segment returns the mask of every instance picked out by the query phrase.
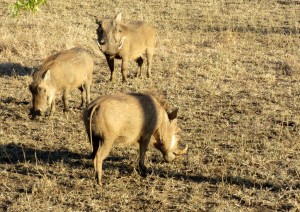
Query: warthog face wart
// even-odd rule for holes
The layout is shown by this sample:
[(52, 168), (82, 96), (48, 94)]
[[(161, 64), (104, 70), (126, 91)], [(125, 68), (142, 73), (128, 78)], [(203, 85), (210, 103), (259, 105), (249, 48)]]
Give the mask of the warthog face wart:
[(179, 156), (183, 154), (187, 151), (188, 146), (186, 146), (183, 150), (179, 150), (178, 147), (178, 143), (180, 139), (180, 137), (177, 132), (181, 131), (177, 125), (177, 117), (178, 109), (177, 109), (172, 112), (168, 114), (169, 122), (171, 123), (165, 125), (158, 129), (158, 130), (154, 135), (155, 140), (151, 139), (152, 143), (157, 149), (161, 151), (166, 162), (171, 162)]

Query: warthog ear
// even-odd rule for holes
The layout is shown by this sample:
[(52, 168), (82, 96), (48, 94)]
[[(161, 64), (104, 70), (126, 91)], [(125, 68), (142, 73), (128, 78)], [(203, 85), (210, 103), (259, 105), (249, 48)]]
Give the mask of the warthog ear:
[(96, 24), (101, 26), (102, 22), (101, 20), (102, 19), (96, 18), (95, 22)]
[(32, 68), (30, 71), (30, 76), (33, 77), (37, 71), (35, 68)]
[(114, 19), (115, 22), (121, 22), (122, 20), (122, 12), (121, 12), (117, 14)]
[(50, 70), (47, 70), (44, 75), (42, 79), (46, 81), (51, 79), (50, 72)]
[(177, 107), (175, 110), (170, 113), (168, 113), (169, 120), (171, 121), (177, 118), (177, 114), (179, 109)]

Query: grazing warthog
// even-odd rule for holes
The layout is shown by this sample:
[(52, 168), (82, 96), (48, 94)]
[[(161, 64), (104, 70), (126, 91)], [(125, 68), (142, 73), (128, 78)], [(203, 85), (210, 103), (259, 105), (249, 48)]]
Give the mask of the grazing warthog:
[(41, 115), (51, 106), (50, 115), (55, 111), (55, 94), (58, 92), (63, 92), (62, 98), (64, 105), (64, 111), (69, 111), (68, 97), (71, 89), (78, 88), (82, 93), (82, 106), (90, 103), (90, 88), (92, 81), (92, 76), (94, 63), (92, 58), (88, 52), (81, 48), (77, 47), (69, 50), (60, 52), (47, 58), (41, 66), (40, 69), (33, 74), (33, 80), (29, 87), (32, 94), (32, 102), (33, 106), (32, 111), (33, 115)]
[(125, 23), (121, 22), (122, 17), (120, 12), (114, 19), (109, 19), (97, 20), (96, 22), (98, 25), (97, 33), (98, 37), (98, 44), (99, 48), (104, 54), (108, 63), (111, 73), (110, 81), (114, 81), (114, 58), (118, 59), (122, 59), (122, 63), (121, 67), (122, 77), (124, 83), (127, 79), (127, 73), (128, 65), (130, 60), (135, 60), (139, 67), (136, 76), (141, 78), (141, 71), (143, 63), (142, 55), (146, 52), (147, 64), (147, 73), (148, 77), (151, 77), (151, 66), (155, 43), (155, 30), (150, 24), (142, 22), (135, 22)]
[(145, 174), (147, 170), (144, 164), (145, 155), (149, 142), (162, 153), (166, 162), (171, 162), (178, 156), (183, 154), (187, 151), (188, 145), (183, 150), (179, 150), (177, 145), (179, 137), (176, 133), (180, 130), (177, 126), (177, 109), (170, 113), (167, 113), (163, 105), (154, 96), (147, 94), (132, 93), (130, 94), (122, 94), (103, 96), (93, 101), (84, 111), (84, 121), (87, 133), (93, 148), (92, 154), (97, 182), (101, 185), (102, 167), (103, 160), (108, 156), (113, 144), (125, 145), (139, 145), (140, 152), (139, 157), (139, 170)]

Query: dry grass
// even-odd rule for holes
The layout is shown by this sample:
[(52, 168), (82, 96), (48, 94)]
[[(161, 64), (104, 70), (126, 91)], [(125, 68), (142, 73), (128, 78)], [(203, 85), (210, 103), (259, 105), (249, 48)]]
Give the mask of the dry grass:
[[(298, 0), (243, 1), (239, 0), (225, 1), (161, 1), (154, 0), (146, 1), (129, 0), (123, 1), (70, 1), (50, 0), (37, 15), (21, 15), (18, 22), (11, 18), (7, 10), (10, 0), (4, 0), (0, 9), (1, 16), (0, 59), (0, 146), (0, 209), (6, 211), (98, 211), (102, 210), (119, 211), (146, 210), (193, 211), (209, 210), (222, 211), (263, 211), (268, 210), (295, 211), (300, 209), (300, 113), (300, 21), (300, 4)], [(136, 171), (137, 150), (133, 148), (114, 148), (104, 165), (103, 188), (95, 186), (92, 163), (89, 158), (90, 150), (81, 117), (79, 92), (73, 91), (73, 112), (62, 113), (62, 102), (58, 102), (57, 112), (53, 117), (32, 121), (28, 116), (31, 98), (28, 86), (31, 80), (29, 74), (50, 54), (58, 50), (66, 49), (80, 45), (93, 52), (96, 66), (92, 91), (92, 98), (111, 93), (132, 91), (155, 90), (166, 96), (172, 107), (179, 107), (183, 141), (188, 143), (190, 147), (188, 154), (172, 164), (165, 164), (160, 154), (152, 149), (148, 153), (147, 165), (153, 169), (153, 174), (145, 178), (140, 177)], [(143, 20), (153, 23), (158, 31), (158, 43), (153, 65), (153, 78), (140, 80), (132, 77), (137, 65), (132, 64), (128, 84), (121, 84), (120, 63), (116, 64), (118, 80), (115, 84), (109, 82), (108, 68), (96, 45), (96, 27), (94, 16), (109, 17), (122, 10), (126, 20)]]

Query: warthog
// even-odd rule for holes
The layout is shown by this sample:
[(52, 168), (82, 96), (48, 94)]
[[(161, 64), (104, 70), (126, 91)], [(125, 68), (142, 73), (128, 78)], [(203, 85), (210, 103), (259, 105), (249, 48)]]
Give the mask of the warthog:
[(125, 145), (138, 145), (140, 150), (139, 157), (139, 169), (143, 175), (148, 172), (144, 164), (145, 155), (149, 142), (162, 153), (166, 162), (171, 162), (180, 155), (184, 154), (187, 150), (188, 146), (186, 145), (185, 149), (181, 150), (177, 147), (179, 137), (176, 133), (180, 130), (177, 126), (177, 116), (178, 108), (171, 113), (167, 113), (164, 105), (159, 102), (158, 99), (150, 94), (131, 93), (129, 94), (122, 94), (103, 96), (95, 100), (85, 109), (83, 117), (87, 133), (90, 141), (93, 148), (92, 157), (94, 164), (97, 183), (101, 185), (102, 167), (103, 160), (108, 156), (113, 144)]
[(41, 115), (51, 106), (50, 115), (54, 113), (55, 109), (55, 94), (58, 92), (63, 92), (62, 98), (64, 105), (64, 112), (69, 110), (68, 98), (70, 90), (78, 87), (82, 94), (82, 101), (81, 105), (83, 106), (90, 103), (90, 88), (92, 81), (92, 76), (94, 63), (92, 58), (88, 52), (81, 48), (77, 47), (69, 50), (60, 52), (47, 58), (41, 66), (40, 69), (33, 74), (33, 80), (29, 87), (32, 94), (32, 102), (33, 106), (32, 111), (33, 115)]
[(99, 48), (104, 54), (108, 63), (111, 73), (110, 81), (114, 81), (114, 58), (118, 59), (122, 59), (122, 63), (121, 67), (122, 77), (124, 83), (127, 79), (127, 73), (128, 65), (130, 60), (135, 60), (139, 67), (136, 76), (141, 78), (141, 71), (143, 63), (142, 55), (146, 52), (147, 64), (147, 73), (148, 77), (151, 77), (151, 66), (155, 43), (155, 30), (150, 24), (142, 22), (135, 22), (125, 23), (121, 22), (122, 17), (120, 12), (114, 19), (109, 19), (97, 20), (96, 22), (98, 25), (97, 33), (98, 37), (98, 44)]

